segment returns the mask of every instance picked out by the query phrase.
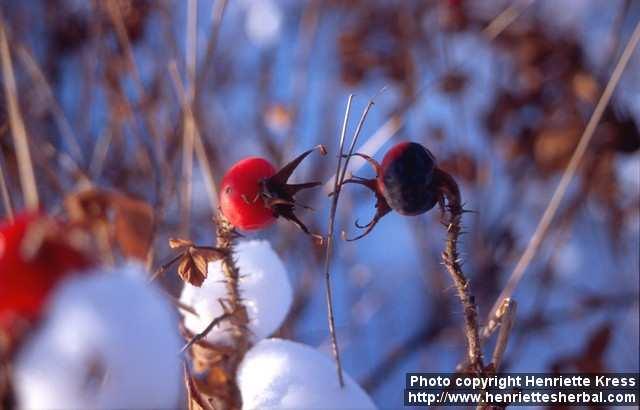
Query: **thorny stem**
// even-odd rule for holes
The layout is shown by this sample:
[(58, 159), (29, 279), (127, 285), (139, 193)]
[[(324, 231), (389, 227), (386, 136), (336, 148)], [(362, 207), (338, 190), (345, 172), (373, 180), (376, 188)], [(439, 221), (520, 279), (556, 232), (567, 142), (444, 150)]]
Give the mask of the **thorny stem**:
[(447, 236), (445, 249), (442, 255), (443, 261), (453, 280), (463, 308), (465, 327), (465, 333), (468, 345), (468, 350), (467, 354), (470, 368), (479, 373), (483, 372), (483, 361), (479, 334), (478, 317), (474, 298), (471, 292), (470, 284), (462, 270), (457, 244), (461, 230), (461, 219), (464, 212), (461, 202), (461, 195), (457, 184), (451, 176), (443, 171), (436, 169), (436, 175), (442, 195), (447, 202), (446, 206), (443, 205), (443, 212), (446, 217), (445, 225), (447, 229)]
[[(228, 298), (220, 300), (227, 319), (231, 326), (231, 332), (234, 343), (235, 355), (229, 359), (227, 370), (229, 375), (235, 375), (238, 365), (248, 349), (250, 344), (248, 332), (248, 317), (246, 308), (243, 304), (239, 285), (240, 273), (234, 259), (233, 250), (235, 240), (238, 235), (233, 225), (219, 211), (217, 222), (217, 247), (227, 252), (221, 261)], [(241, 408), (241, 397), (235, 381), (235, 376), (230, 376), (227, 385), (229, 394), (233, 399), (228, 408)], [(213, 321), (212, 327), (220, 321)]]
[(218, 218), (217, 235), (217, 247), (226, 251), (226, 255), (222, 258), (222, 266), (227, 292), (226, 306), (230, 312), (237, 316), (232, 322), (235, 324), (233, 334), (235, 340), (240, 343), (235, 346), (243, 347), (245, 352), (248, 344), (247, 332), (246, 327), (248, 320), (246, 316), (246, 309), (242, 302), (239, 285), (240, 273), (233, 258), (233, 248), (235, 240), (238, 234), (232, 224), (224, 216), (220, 211)]
[(188, 350), (193, 344), (206, 337), (211, 331), (214, 327), (218, 325), (225, 320), (231, 317), (232, 313), (225, 313), (217, 317), (212, 320), (203, 331), (193, 336), (191, 339), (180, 351), (181, 354)]

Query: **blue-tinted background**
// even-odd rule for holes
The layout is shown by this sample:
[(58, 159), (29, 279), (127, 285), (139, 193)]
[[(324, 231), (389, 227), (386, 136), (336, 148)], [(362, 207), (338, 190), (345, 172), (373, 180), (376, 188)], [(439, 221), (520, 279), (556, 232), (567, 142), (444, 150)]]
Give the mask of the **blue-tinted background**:
[[(160, 225), (154, 241), (156, 266), (171, 256), (166, 239), (182, 232), (199, 244), (213, 243), (215, 232), (206, 184), (196, 158), (189, 220), (181, 212), (183, 112), (170, 72), (174, 63), (183, 82), (190, 85), (186, 64), (189, 3), (197, 6), (195, 118), (217, 183), (228, 166), (247, 155), (263, 155), (279, 165), (315, 144), (325, 144), (331, 154), (321, 160), (314, 155), (295, 172), (294, 180), (329, 180), (335, 171), (336, 147), (348, 94), (355, 94), (349, 130), (353, 132), (357, 119), (369, 98), (376, 96), (358, 145), (373, 141), (383, 146), (371, 154), (379, 159), (394, 142), (407, 138), (425, 144), (458, 180), (467, 209), (462, 242), (464, 263), (483, 322), (531, 236), (625, 43), (640, 16), (640, 3), (588, 0), (515, 2), (497, 1), (339, 1), (247, 0), (215, 2), (120, 0), (115, 20), (107, 2), (72, 0), (42, 1), (5, 0), (0, 6), (10, 34), (21, 105), (32, 144), (44, 207), (56, 213), (64, 197), (80, 185), (79, 169), (95, 184), (142, 197), (157, 208)], [(503, 367), (504, 371), (638, 371), (638, 305), (640, 170), (638, 123), (640, 116), (640, 53), (634, 55), (589, 150), (540, 249), (513, 296), (520, 306)], [(345, 369), (366, 387), (380, 407), (399, 407), (406, 371), (451, 372), (465, 354), (461, 308), (439, 256), (445, 240), (437, 209), (418, 217), (386, 216), (369, 236), (353, 244), (337, 240), (333, 263), (337, 328)], [(322, 271), (322, 250), (283, 220), (255, 236), (270, 238), (282, 256), (297, 290), (293, 311), (280, 335), (329, 350)], [(360, 188), (350, 185), (341, 198), (336, 226), (354, 233), (353, 221), (373, 216), (374, 197)], [(0, 146), (11, 189), (19, 193), (18, 173), (3, 100), (0, 104)], [(301, 198), (316, 209), (300, 215), (315, 231), (326, 232), (330, 201), (320, 189)], [(498, 32), (484, 30), (509, 6), (517, 18)], [(169, 273), (163, 283), (177, 293), (178, 281)], [(29, 55), (43, 73), (48, 86), (35, 74)], [(220, 6), (225, 7), (219, 31), (214, 23)], [(113, 27), (120, 20), (128, 41)], [(368, 168), (356, 174), (374, 176)]]

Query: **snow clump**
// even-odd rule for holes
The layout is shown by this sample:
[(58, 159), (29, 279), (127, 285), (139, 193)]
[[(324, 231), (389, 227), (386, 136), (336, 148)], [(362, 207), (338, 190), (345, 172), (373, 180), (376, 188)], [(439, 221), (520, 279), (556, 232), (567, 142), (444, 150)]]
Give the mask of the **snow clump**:
[[(286, 317), (293, 299), (293, 292), (283, 263), (268, 241), (262, 240), (239, 241), (234, 248), (234, 257), (241, 276), (239, 280), (242, 303), (246, 306), (249, 318), (249, 327), (252, 342), (256, 342), (269, 336), (278, 329)], [(184, 311), (184, 325), (191, 332), (195, 334), (202, 332), (213, 320), (224, 313), (219, 300), (228, 298), (221, 260), (208, 263), (208, 276), (200, 288), (186, 283), (179, 300), (184, 304), (193, 308), (198, 316)], [(224, 321), (209, 332), (205, 340), (213, 344), (222, 344), (232, 346), (232, 341), (229, 321)]]
[(260, 342), (247, 352), (238, 370), (237, 381), (242, 396), (243, 410), (276, 408), (280, 409), (376, 409), (373, 401), (353, 379), (345, 373), (344, 377), (345, 387), (341, 388), (337, 379), (335, 365), (331, 358), (316, 349), (295, 342), (279, 339), (268, 339)]
[(115, 268), (97, 269), (87, 275), (66, 280), (54, 291), (47, 307), (43, 322), (18, 354), (14, 368), (14, 383), (19, 407), (27, 409), (61, 408), (92, 409), (137, 408), (164, 408), (177, 406), (181, 394), (182, 368), (178, 353), (183, 343), (178, 332), (178, 318), (174, 309), (157, 288), (147, 282), (148, 274), (141, 265), (131, 263)]

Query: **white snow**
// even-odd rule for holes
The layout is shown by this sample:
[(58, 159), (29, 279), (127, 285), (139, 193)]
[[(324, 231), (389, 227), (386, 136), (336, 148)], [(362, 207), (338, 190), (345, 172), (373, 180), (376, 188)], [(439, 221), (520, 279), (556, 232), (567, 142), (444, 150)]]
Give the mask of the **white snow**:
[[(240, 293), (249, 315), (249, 328), (252, 333), (252, 340), (255, 342), (267, 337), (277, 330), (285, 319), (291, 305), (293, 294), (284, 264), (268, 242), (264, 240), (239, 241), (235, 247), (234, 256), (241, 275), (240, 282)], [(197, 312), (198, 316), (185, 312), (184, 324), (192, 333), (201, 333), (213, 319), (224, 314), (219, 300), (228, 298), (221, 261), (208, 263), (208, 276), (201, 288), (186, 284), (180, 297), (181, 302), (191, 307)], [(232, 344), (228, 322), (223, 322), (207, 335), (206, 340), (212, 343)]]
[(272, 408), (285, 409), (376, 409), (371, 399), (349, 375), (344, 374), (345, 387), (341, 388), (338, 382), (335, 366), (331, 358), (317, 350), (299, 343), (280, 339), (267, 339), (260, 342), (248, 351), (238, 370), (237, 379), (243, 402), (243, 410)]
[(20, 408), (29, 409), (73, 408), (80, 409), (146, 408), (169, 408), (178, 406), (182, 386), (182, 368), (178, 353), (183, 342), (178, 332), (178, 320), (175, 310), (156, 287), (147, 283), (144, 269), (138, 264), (128, 264), (117, 268), (96, 270), (87, 276), (75, 277), (60, 285), (52, 296), (45, 320), (19, 354), (15, 363), (14, 381)]
[(276, 42), (280, 36), (282, 28), (283, 18), (281, 6), (272, 0), (261, 0), (259, 1), (252, 1), (247, 4), (245, 27), (246, 33), (249, 39), (255, 44), (259, 46), (269, 46)]

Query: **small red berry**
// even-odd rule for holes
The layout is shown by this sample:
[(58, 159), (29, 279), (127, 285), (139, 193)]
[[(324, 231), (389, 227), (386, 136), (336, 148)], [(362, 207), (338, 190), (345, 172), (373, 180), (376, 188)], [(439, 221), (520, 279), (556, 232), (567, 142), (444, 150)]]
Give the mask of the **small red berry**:
[(273, 165), (263, 158), (255, 157), (249, 157), (238, 162), (229, 169), (222, 179), (220, 205), (223, 213), (228, 220), (239, 229), (248, 230), (261, 229), (271, 224), (276, 218), (273, 212), (261, 198), (261, 181), (274, 175), (276, 171)]
[[(374, 192), (377, 199), (375, 216), (367, 225), (360, 225), (356, 220), (356, 227), (366, 229), (364, 233), (350, 240), (359, 239), (368, 234), (382, 217), (393, 210), (402, 215), (413, 216), (427, 212), (438, 203), (443, 203), (445, 197), (458, 197), (457, 186), (451, 177), (437, 167), (435, 158), (429, 150), (420, 144), (413, 142), (401, 142), (392, 147), (385, 155), (381, 164), (365, 154), (352, 154), (362, 157), (371, 164), (376, 172), (376, 179), (367, 179), (356, 177), (343, 181), (343, 183), (355, 183), (365, 186)], [(452, 191), (454, 195), (446, 195)]]
[(26, 213), (17, 216), (13, 223), (0, 224), (0, 330), (10, 333), (14, 320), (34, 320), (40, 315), (42, 307), (51, 291), (61, 279), (73, 272), (89, 266), (88, 259), (63, 241), (60, 237), (48, 237), (46, 230), (56, 223), (49, 218), (37, 213)]
[(278, 171), (267, 160), (257, 157), (250, 157), (242, 160), (233, 165), (223, 177), (220, 194), (220, 205), (222, 213), (232, 225), (243, 230), (255, 230), (264, 228), (272, 223), (276, 218), (281, 217), (291, 221), (304, 232), (315, 237), (322, 237), (310, 233), (308, 229), (297, 217), (294, 212), (295, 207), (299, 206), (295, 201), (294, 197), (299, 191), (321, 185), (320, 181), (298, 184), (289, 184), (288, 179), (304, 158), (318, 148), (323, 156), (327, 151), (320, 145), (305, 152), (294, 159)]

